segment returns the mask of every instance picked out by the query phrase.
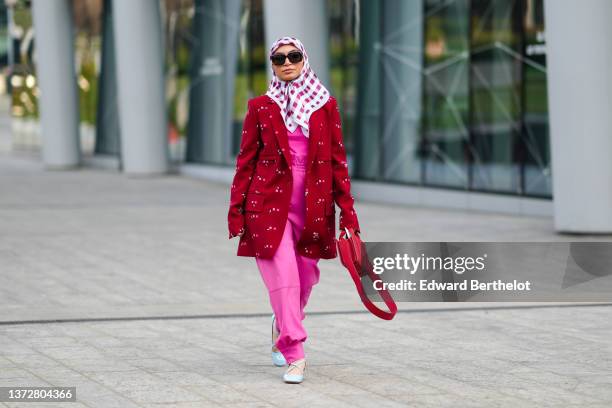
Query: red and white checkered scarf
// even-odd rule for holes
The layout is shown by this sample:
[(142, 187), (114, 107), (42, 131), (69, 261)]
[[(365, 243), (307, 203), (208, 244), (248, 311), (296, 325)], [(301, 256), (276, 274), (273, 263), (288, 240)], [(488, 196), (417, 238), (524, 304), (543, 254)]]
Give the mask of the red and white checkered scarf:
[(282, 37), (274, 42), (270, 49), (269, 56), (273, 55), (277, 48), (286, 44), (291, 44), (298, 48), (303, 54), (304, 58), (304, 64), (300, 75), (291, 81), (283, 81), (276, 76), (272, 68), (272, 77), (266, 94), (277, 103), (286, 126), (289, 131), (294, 133), (298, 125), (302, 126), (302, 130), (305, 136), (309, 136), (308, 122), (311, 115), (328, 101), (330, 94), (326, 88), (320, 81), (313, 70), (310, 67), (307, 54), (301, 41), (293, 37)]

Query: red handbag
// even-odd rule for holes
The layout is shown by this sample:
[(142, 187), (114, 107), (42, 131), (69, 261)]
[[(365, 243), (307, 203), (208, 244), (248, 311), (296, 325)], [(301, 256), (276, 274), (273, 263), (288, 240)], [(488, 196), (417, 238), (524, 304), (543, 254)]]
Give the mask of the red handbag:
[(392, 297), (385, 288), (378, 291), (388, 308), (388, 312), (380, 309), (369, 299), (365, 293), (361, 280), (362, 277), (368, 275), (372, 282), (381, 281), (378, 275), (374, 273), (372, 265), (368, 258), (365, 246), (359, 237), (352, 228), (345, 228), (341, 233), (337, 243), (338, 250), (342, 264), (347, 268), (354, 282), (362, 302), (369, 311), (381, 319), (390, 320), (394, 317), (397, 311), (397, 307)]

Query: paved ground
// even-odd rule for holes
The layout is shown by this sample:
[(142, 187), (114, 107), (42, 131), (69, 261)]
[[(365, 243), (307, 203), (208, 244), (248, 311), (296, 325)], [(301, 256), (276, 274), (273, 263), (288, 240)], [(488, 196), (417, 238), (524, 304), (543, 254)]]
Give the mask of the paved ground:
[[(237, 241), (226, 239), (227, 186), (177, 176), (131, 177), (116, 172), (85, 168), (71, 171), (44, 171), (38, 159), (30, 154), (1, 153), (0, 162), (0, 386), (60, 385), (77, 387), (78, 402), (60, 406), (117, 407), (285, 406), (548, 407), (609, 407), (612, 403), (612, 307), (605, 305), (402, 303), (397, 318), (385, 323), (364, 312), (348, 276), (336, 261), (321, 261), (322, 276), (308, 306), (306, 351), (309, 363), (306, 381), (299, 386), (281, 383), (282, 368), (272, 367), (269, 354), (269, 302), (252, 258), (235, 257)], [(563, 236), (554, 234), (551, 219), (401, 207), (358, 202), (356, 208), (368, 241), (496, 241), (611, 240), (604, 236)], [(34, 406), (30, 404), (3, 404), (7, 406)]]

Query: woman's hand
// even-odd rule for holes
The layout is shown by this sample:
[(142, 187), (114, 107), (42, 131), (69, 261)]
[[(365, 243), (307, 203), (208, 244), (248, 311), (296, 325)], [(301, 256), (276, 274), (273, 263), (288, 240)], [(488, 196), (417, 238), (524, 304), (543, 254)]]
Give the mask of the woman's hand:
[(243, 226), (238, 233), (234, 234), (233, 235), (230, 231), (229, 239), (230, 239), (237, 236), (240, 237), (244, 236), (245, 230)]
[[(341, 229), (340, 232), (339, 237), (346, 237), (347, 235), (347, 231), (343, 229)], [(358, 230), (354, 230), (353, 229), (352, 234), (356, 235), (361, 239), (360, 235), (360, 231)]]

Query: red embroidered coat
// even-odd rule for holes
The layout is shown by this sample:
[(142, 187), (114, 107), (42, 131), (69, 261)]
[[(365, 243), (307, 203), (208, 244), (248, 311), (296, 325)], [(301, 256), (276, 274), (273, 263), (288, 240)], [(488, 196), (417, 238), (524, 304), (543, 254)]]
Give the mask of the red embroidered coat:
[[(286, 127), (277, 104), (265, 94), (248, 100), (248, 108), (243, 125), (241, 145), (236, 161), (236, 171), (231, 187), (228, 217), (229, 238), (236, 236), (244, 229), (238, 245), (237, 255), (270, 258), (274, 255), (282, 237), (288, 214), (292, 190), (291, 158)], [(305, 185), (306, 205), (305, 224), (297, 245), (297, 250), (301, 255), (312, 258), (332, 259), (336, 257), (335, 202), (341, 210), (339, 224), (341, 230), (345, 227), (351, 227), (359, 232), (359, 223), (353, 206), (354, 199), (350, 191), (350, 182), (342, 133), (341, 121), (336, 99), (331, 96), (325, 105), (313, 113), (309, 120), (309, 147)]]

